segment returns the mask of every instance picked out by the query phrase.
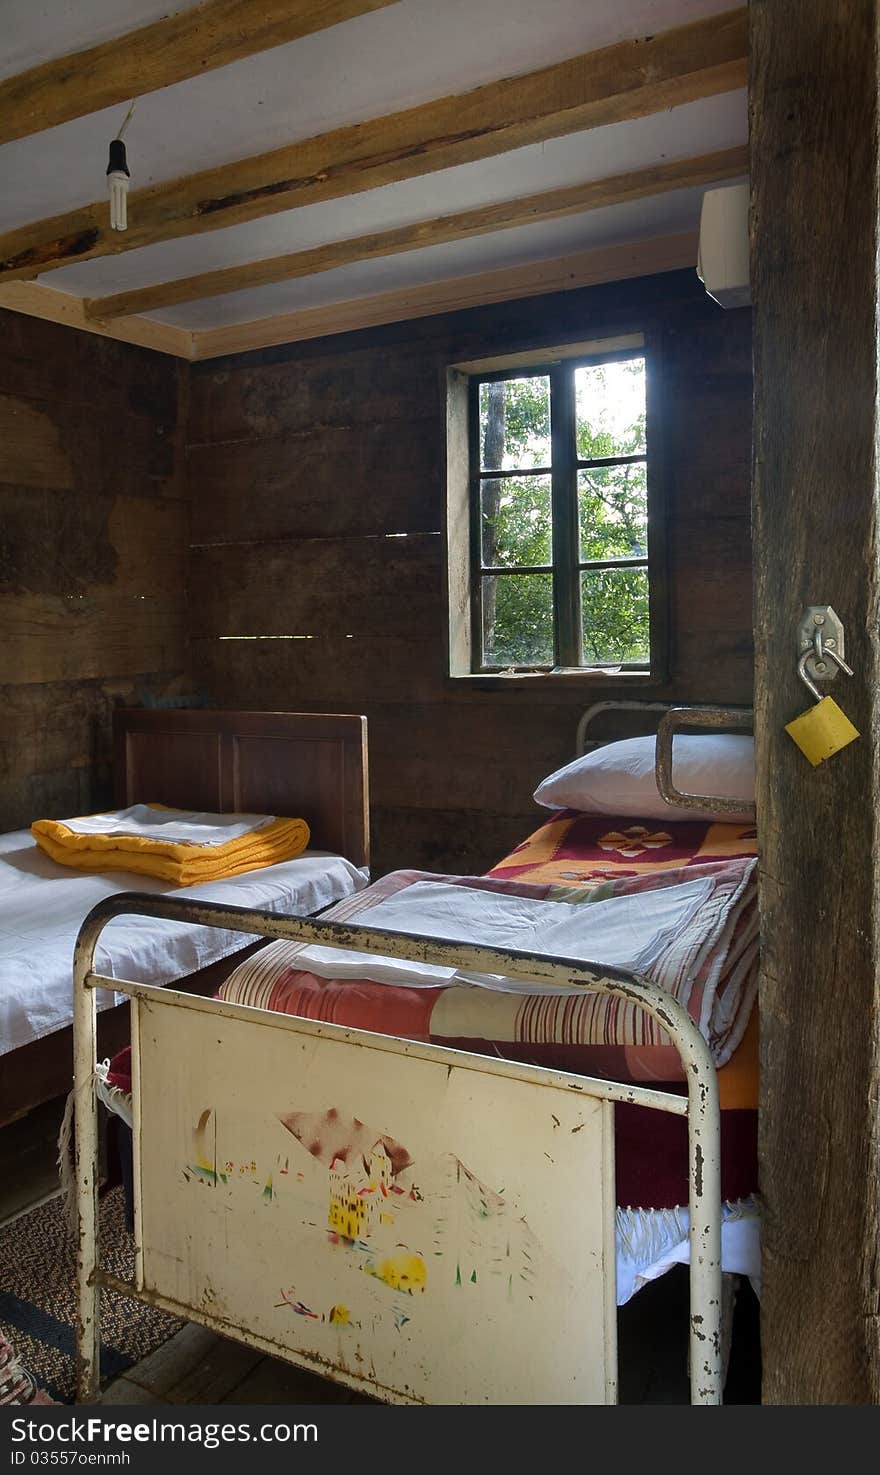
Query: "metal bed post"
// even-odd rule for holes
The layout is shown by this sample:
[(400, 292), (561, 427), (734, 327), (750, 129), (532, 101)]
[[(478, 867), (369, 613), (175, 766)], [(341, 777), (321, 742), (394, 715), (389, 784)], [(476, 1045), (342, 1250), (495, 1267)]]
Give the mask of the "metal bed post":
[[(584, 711), (579, 720), (576, 731), (575, 750), (576, 756), (580, 757), (587, 751), (587, 730), (597, 716), (606, 711), (668, 712), (670, 703), (620, 699), (607, 699), (595, 702)], [(590, 746), (596, 748), (604, 746), (614, 740), (609, 738), (590, 740)]]
[[(108, 922), (121, 914), (136, 914), (264, 936), (347, 948), (521, 979), (536, 984), (563, 985), (616, 996), (648, 1012), (670, 1036), (679, 1053), (688, 1087), (691, 1403), (721, 1403), (721, 1250), (720, 1117), (716, 1071), (707, 1044), (685, 1009), (669, 993), (651, 980), (611, 967), (339, 923), (304, 920), (241, 908), (122, 892), (99, 903), (88, 915), (77, 938), (74, 960), (76, 1171), (79, 1238), (77, 1259), (79, 1311), (77, 1333), (80, 1401), (94, 1401), (99, 1387), (99, 1294), (102, 1277), (98, 1264), (97, 1187), (97, 1110), (94, 1089), (95, 1047), (95, 988), (119, 989), (137, 998), (161, 991), (160, 986), (131, 984), (94, 973), (94, 955), (100, 934)], [(681, 1097), (644, 1088), (591, 1081), (597, 1095), (683, 1114)], [(135, 1296), (142, 1286), (128, 1287)]]
[[(88, 929), (88, 918), (78, 937), (74, 960), (73, 1030), (74, 1038), (74, 1125), (77, 1226), (77, 1313), (76, 1326), (78, 1391), (82, 1402), (94, 1402), (99, 1386), (100, 1320), (100, 1286), (98, 1280), (98, 1116), (94, 1080), (97, 1041), (95, 992), (84, 981), (91, 968), (101, 927)], [(83, 940), (88, 931), (89, 941)]]
[(659, 793), (667, 804), (702, 809), (713, 808), (722, 819), (726, 813), (739, 812), (745, 807), (742, 802), (707, 796), (683, 795), (671, 783), (672, 764), (671, 747), (673, 733), (683, 727), (696, 727), (720, 732), (730, 728), (749, 729), (753, 727), (754, 709), (737, 706), (700, 706), (671, 703), (620, 699), (607, 699), (595, 702), (581, 714), (576, 731), (575, 752), (577, 757), (583, 756), (587, 750), (601, 748), (617, 740), (612, 738), (587, 739), (587, 730), (598, 716), (607, 711), (629, 711), (641, 713), (664, 713), (658, 725), (655, 770)]
[(673, 745), (675, 734), (684, 727), (698, 727), (714, 732), (732, 728), (752, 730), (754, 723), (754, 711), (747, 708), (715, 708), (699, 709), (683, 707), (673, 707), (668, 710), (658, 725), (655, 768), (657, 786), (661, 796), (667, 804), (700, 811), (711, 810), (722, 820), (727, 816), (738, 816), (747, 812), (755, 820), (755, 804), (734, 798), (695, 794), (679, 790), (673, 780)]

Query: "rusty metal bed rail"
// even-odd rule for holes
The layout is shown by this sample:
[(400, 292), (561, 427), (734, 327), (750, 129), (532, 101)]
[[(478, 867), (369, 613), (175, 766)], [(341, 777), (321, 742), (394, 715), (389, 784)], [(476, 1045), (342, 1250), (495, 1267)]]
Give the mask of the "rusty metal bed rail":
[(755, 818), (755, 804), (721, 796), (701, 795), (678, 790), (673, 779), (673, 744), (675, 733), (685, 728), (701, 728), (720, 733), (729, 729), (752, 730), (754, 721), (754, 709), (738, 706), (690, 705), (610, 699), (593, 703), (580, 717), (576, 733), (576, 754), (581, 757), (589, 747), (598, 748), (614, 740), (588, 741), (587, 734), (589, 727), (598, 716), (607, 711), (630, 711), (644, 713), (661, 713), (656, 734), (655, 773), (658, 792), (669, 806), (713, 811), (723, 819), (725, 815), (749, 813), (751, 820)]
[(665, 802), (685, 808), (705, 810), (709, 809), (721, 816), (748, 813), (753, 821), (755, 817), (755, 803), (726, 797), (703, 795), (678, 790), (673, 779), (673, 742), (676, 731), (684, 727), (697, 727), (719, 732), (731, 728), (752, 729), (754, 716), (752, 709), (712, 707), (704, 708), (677, 707), (669, 710), (659, 723), (656, 744), (655, 770), (658, 789)]
[[(87, 916), (77, 938), (74, 961), (74, 1009), (78, 1308), (77, 1327), (78, 1395), (81, 1402), (95, 1401), (99, 1385), (100, 1293), (102, 1283), (146, 1300), (140, 1268), (141, 1245), (136, 1245), (136, 1283), (124, 1285), (100, 1270), (98, 1259), (98, 1124), (94, 1076), (96, 1061), (96, 989), (110, 989), (139, 1001), (168, 991), (157, 985), (137, 984), (95, 973), (95, 952), (102, 930), (114, 917), (131, 914), (252, 934), (370, 952), (529, 981), (535, 985), (563, 985), (618, 997), (646, 1011), (669, 1034), (679, 1053), (687, 1084), (687, 1097), (642, 1087), (584, 1078), (593, 1096), (687, 1115), (689, 1154), (690, 1336), (691, 1402), (701, 1404), (721, 1403), (721, 1243), (720, 1120), (716, 1071), (706, 1042), (684, 1008), (653, 981), (613, 967), (325, 921), (279, 916), (263, 911), (135, 893), (121, 893), (101, 901)], [(375, 1035), (278, 1014), (271, 1022), (307, 1034), (331, 1033), (354, 1042), (377, 1039)], [(382, 1036), (423, 1059), (481, 1062), (483, 1057)], [(199, 1007), (231, 1019), (266, 1019), (267, 1011), (200, 998)], [(173, 1003), (192, 1007), (193, 997), (182, 992), (173, 996)], [(518, 1066), (516, 1072), (542, 1074), (536, 1067)], [(498, 1067), (488, 1057), (477, 1069)]]
[(587, 739), (587, 733), (589, 728), (597, 717), (607, 711), (630, 711), (642, 713), (666, 713), (672, 708), (670, 703), (643, 701), (635, 699), (604, 699), (594, 703), (583, 712), (578, 722), (576, 732), (575, 753), (579, 758), (587, 751), (587, 747), (596, 748), (607, 745), (615, 738)]

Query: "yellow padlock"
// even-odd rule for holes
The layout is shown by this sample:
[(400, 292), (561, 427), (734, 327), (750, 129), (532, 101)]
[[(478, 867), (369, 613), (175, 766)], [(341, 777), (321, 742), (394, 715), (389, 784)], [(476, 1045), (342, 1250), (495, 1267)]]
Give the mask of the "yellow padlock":
[(825, 696), (815, 705), (786, 725), (785, 729), (812, 765), (816, 766), (831, 757), (860, 736), (859, 732), (832, 698)]

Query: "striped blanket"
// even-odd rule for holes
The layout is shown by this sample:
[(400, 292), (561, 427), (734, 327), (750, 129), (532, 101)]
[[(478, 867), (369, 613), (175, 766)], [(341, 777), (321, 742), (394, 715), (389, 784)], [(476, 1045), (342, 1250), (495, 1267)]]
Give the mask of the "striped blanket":
[[(754, 1000), (757, 952), (753, 827), (676, 823), (633, 836), (634, 823), (569, 813), (557, 815), (484, 878), (434, 877), (451, 885), (577, 906), (580, 896), (585, 930), (599, 898), (673, 886), (707, 873), (716, 880), (711, 894), (727, 921), (705, 951), (699, 971), (680, 980), (692, 1017), (701, 1019), (705, 1007), (717, 1057), (735, 1051), (718, 1076), (722, 1110), (722, 1196), (728, 1203), (746, 1200), (757, 1186), (756, 1152), (758, 1027)], [(375, 982), (365, 976), (333, 980), (303, 967), (302, 945), (276, 942), (236, 968), (219, 993), (222, 998), (381, 1033), (387, 1033), (537, 1065), (617, 1079), (657, 1080), (684, 1091), (677, 1053), (646, 1014), (618, 1010), (613, 1002), (588, 995), (516, 994), (449, 982), (420, 987)], [(638, 1226), (645, 1264), (661, 1216), (687, 1203), (687, 1121), (641, 1107), (618, 1105), (615, 1111), (616, 1170), (619, 1229)], [(362, 906), (402, 894), (425, 873), (397, 872), (324, 914), (330, 920), (370, 921)], [(129, 1092), (130, 1070), (126, 1052), (113, 1063), (109, 1083)], [(638, 1033), (626, 1040), (617, 1031), (630, 1027)], [(629, 1263), (618, 1244), (618, 1265)]]
[[(588, 887), (398, 871), (326, 912), (325, 919), (596, 961), (644, 973), (676, 997), (702, 1031), (718, 1066), (727, 1063), (746, 1031), (756, 991), (758, 946), (754, 859), (744, 858), (606, 879)], [(506, 1057), (612, 1079), (670, 1081), (683, 1078), (677, 1050), (651, 1016), (625, 1000), (579, 991), (529, 989), (529, 985), (355, 952), (278, 941), (235, 968), (219, 994), (229, 1001), (445, 1045), (499, 1053)]]

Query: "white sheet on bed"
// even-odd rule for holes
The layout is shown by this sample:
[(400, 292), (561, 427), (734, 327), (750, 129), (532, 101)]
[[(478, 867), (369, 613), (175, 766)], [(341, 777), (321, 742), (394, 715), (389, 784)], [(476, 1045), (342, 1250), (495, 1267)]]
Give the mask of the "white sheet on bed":
[[(686, 1208), (663, 1210), (618, 1208), (616, 1225), (617, 1265), (617, 1305), (623, 1305), (647, 1283), (660, 1277), (677, 1264), (690, 1264), (689, 1213)], [(761, 1296), (761, 1218), (759, 1204), (753, 1196), (733, 1203), (722, 1203), (721, 1244), (722, 1271), (748, 1277), (757, 1295)], [(101, 1092), (110, 1090), (104, 1085)]]
[[(227, 880), (181, 889), (156, 879), (121, 871), (92, 875), (78, 873), (55, 863), (39, 849), (28, 830), (0, 835), (0, 1055), (70, 1024), (72, 1017), (72, 958), (76, 934), (88, 911), (102, 899), (123, 890), (157, 893), (301, 915), (313, 913), (366, 886), (369, 875), (340, 856), (308, 851), (298, 858)], [(140, 917), (114, 919), (105, 930), (96, 956), (99, 972), (137, 982), (153, 981), (172, 982), (221, 958), (254, 940), (248, 935)], [(99, 1008), (117, 1001), (116, 994), (100, 993)]]
[[(536, 953), (623, 968), (638, 973), (650, 972), (697, 916), (704, 903), (712, 897), (713, 885), (709, 879), (696, 879), (674, 886), (629, 896), (620, 896), (586, 904), (543, 900), (462, 887), (441, 881), (419, 881), (359, 912), (351, 921), (361, 926)], [(534, 983), (375, 954), (311, 945), (298, 956), (297, 967), (331, 979), (359, 978), (411, 987), (429, 987), (457, 982), (513, 993), (534, 993)], [(564, 985), (544, 985), (545, 992), (566, 994), (573, 990)]]
[(177, 844), (197, 845), (201, 847), (227, 844), (266, 827), (274, 821), (274, 816), (255, 814), (220, 814), (209, 812), (158, 809), (153, 806), (141, 805), (61, 821), (67, 828), (77, 834), (143, 838)]

